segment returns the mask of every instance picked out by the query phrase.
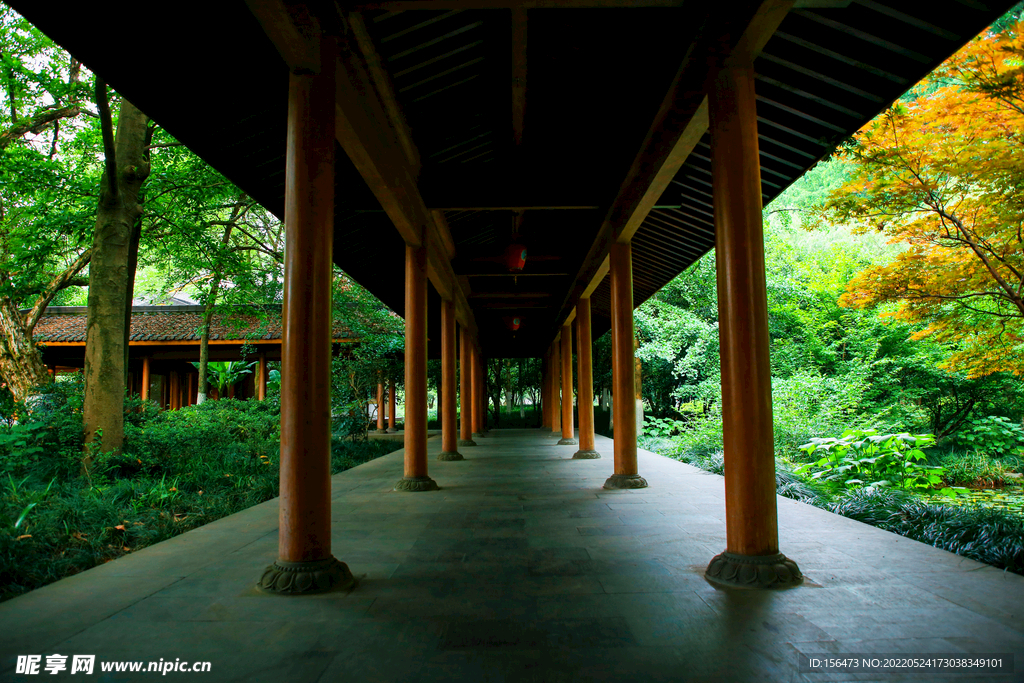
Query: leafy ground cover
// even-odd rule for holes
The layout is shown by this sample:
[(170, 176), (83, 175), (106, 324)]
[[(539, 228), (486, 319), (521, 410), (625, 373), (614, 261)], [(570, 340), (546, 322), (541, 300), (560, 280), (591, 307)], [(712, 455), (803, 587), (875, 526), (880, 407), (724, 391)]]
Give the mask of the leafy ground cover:
[[(127, 400), (125, 449), (121, 455), (100, 458), (88, 476), (81, 476), (82, 428), (81, 416), (82, 386), (76, 382), (55, 383), (19, 423), (0, 426), (0, 600), (4, 600), (203, 525), (277, 496), (279, 479), (279, 410), (273, 402), (217, 400), (175, 411), (161, 411), (136, 399)], [(340, 472), (395, 450), (401, 445), (390, 441), (353, 441), (335, 437), (332, 443), (332, 473)]]
[[(1012, 454), (1019, 446), (1017, 442), (1005, 444), (1000, 456), (977, 451), (934, 455), (922, 450), (933, 445), (934, 439), (928, 434), (879, 434), (874, 430), (846, 430), (842, 436), (816, 438), (776, 460), (776, 493), (1024, 576), (1024, 493), (1019, 485), (1020, 457)], [(716, 474), (723, 474), (723, 454), (714, 439), (687, 429), (685, 424), (663, 419), (648, 421), (640, 446)]]

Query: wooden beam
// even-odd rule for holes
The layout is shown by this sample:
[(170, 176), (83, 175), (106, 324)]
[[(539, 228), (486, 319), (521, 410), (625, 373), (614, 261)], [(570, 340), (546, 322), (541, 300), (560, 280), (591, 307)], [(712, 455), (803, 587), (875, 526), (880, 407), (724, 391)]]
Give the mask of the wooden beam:
[(615, 199), (608, 211), (556, 319), (556, 324), (561, 326), (578, 299), (593, 292), (604, 276), (598, 274), (605, 267), (612, 243), (627, 244), (708, 128), (707, 92), (718, 68), (733, 58), (751, 59), (761, 50), (793, 4), (793, 0), (750, 0), (707, 8), (697, 16), (691, 16), (692, 34), (680, 36), (680, 42), (688, 45), (687, 51), (640, 148), (626, 174)]
[(292, 69), (300, 69), (315, 73), (320, 72), (320, 37), (321, 33), (319, 23), (305, 5), (289, 3), (278, 0), (246, 0), (247, 6), (277, 49), (288, 66)]
[(407, 245), (418, 246), (425, 243), (427, 247), (427, 276), (438, 292), (454, 302), (457, 321), (475, 332), (476, 324), (465, 293), (451, 266), (450, 260), (454, 255), (454, 243), (442, 214), (428, 209), (418, 188), (419, 158), (409, 127), (398, 105), (393, 85), (387, 75), (367, 33), (361, 15), (349, 12), (342, 19), (350, 29), (350, 38), (343, 40), (338, 72), (336, 99), (337, 120), (336, 133), (339, 142), (393, 223)]
[(537, 210), (595, 210), (607, 205), (607, 199), (589, 187), (578, 187), (572, 184), (553, 180), (528, 178), (514, 173), (504, 174), (483, 178), (466, 178), (461, 176), (425, 178), (420, 188), (427, 206), (432, 210), (447, 211), (514, 211)]

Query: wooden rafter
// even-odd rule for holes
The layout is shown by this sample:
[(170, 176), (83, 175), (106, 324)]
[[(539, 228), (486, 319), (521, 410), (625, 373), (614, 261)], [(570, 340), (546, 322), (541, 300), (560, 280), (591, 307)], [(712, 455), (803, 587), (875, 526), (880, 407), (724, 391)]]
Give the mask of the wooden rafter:
[[(347, 13), (341, 17), (328, 17), (332, 23), (339, 19), (346, 29), (340, 45), (336, 79), (336, 134), (338, 141), (406, 243), (415, 246), (426, 244), (428, 255), (428, 277), (438, 292), (455, 303), (457, 320), (474, 332), (477, 326), (465, 294), (451, 267), (454, 245), (445, 223), (426, 207), (417, 185), (420, 167), (419, 154), (389, 78), (358, 13)], [(317, 14), (304, 4), (272, 0), (250, 0), (249, 7), (285, 60), (293, 68), (308, 68), (303, 62), (314, 44), (312, 36), (317, 35)]]
[(578, 299), (594, 291), (607, 271), (608, 255), (613, 242), (628, 243), (708, 129), (707, 89), (716, 65), (737, 58), (751, 59), (758, 54), (793, 4), (793, 0), (765, 0), (761, 2), (734, 3), (727, 9), (719, 8), (693, 20), (703, 29), (695, 31), (688, 49), (639, 150), (625, 176), (615, 200), (608, 211), (556, 319), (552, 333), (568, 320)]

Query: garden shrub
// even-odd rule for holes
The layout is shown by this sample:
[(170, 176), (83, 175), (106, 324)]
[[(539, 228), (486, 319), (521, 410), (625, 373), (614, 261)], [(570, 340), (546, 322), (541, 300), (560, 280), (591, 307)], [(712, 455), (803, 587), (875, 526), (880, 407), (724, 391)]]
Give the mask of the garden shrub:
[[(174, 411), (163, 411), (134, 397), (126, 401), (125, 445), (122, 454), (98, 457), (88, 479), (80, 475), (82, 450), (81, 381), (56, 382), (32, 412), (20, 407), (22, 421), (0, 427), (0, 599), (6, 599), (168, 538), (277, 496), (279, 483), (279, 411), (277, 401), (216, 400)], [(395, 441), (354, 442), (338, 435), (332, 441), (331, 471), (336, 474), (402, 447)]]
[(954, 439), (955, 444), (965, 448), (983, 452), (992, 456), (999, 457), (1006, 455), (1020, 455), (1024, 449), (1024, 427), (1020, 424), (1002, 416), (992, 415), (973, 419), (966, 426)]

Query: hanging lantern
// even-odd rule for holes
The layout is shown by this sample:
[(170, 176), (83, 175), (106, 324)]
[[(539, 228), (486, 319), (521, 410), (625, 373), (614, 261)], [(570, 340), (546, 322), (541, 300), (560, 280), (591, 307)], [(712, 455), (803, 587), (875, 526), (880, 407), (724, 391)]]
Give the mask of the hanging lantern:
[(515, 317), (512, 321), (512, 330), (515, 331), (519, 329), (521, 322), (519, 317)]
[(517, 242), (515, 242), (507, 247), (505, 253), (505, 260), (508, 270), (513, 273), (518, 273), (522, 271), (525, 265), (527, 254), (526, 246)]
[(521, 322), (521, 318), (517, 316), (515, 317), (504, 317), (504, 321), (506, 325), (510, 330), (514, 332), (518, 330), (520, 326)]

